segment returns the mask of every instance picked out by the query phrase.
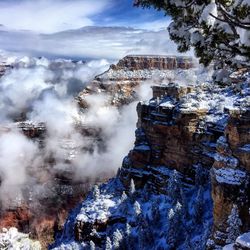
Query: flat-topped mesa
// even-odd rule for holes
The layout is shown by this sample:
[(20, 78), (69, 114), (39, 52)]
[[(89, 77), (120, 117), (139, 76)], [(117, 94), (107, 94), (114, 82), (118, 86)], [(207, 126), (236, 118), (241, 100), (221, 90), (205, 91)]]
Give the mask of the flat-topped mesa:
[(111, 69), (117, 70), (126, 68), (127, 70), (131, 70), (131, 71), (148, 69), (155, 70), (153, 69), (164, 70), (185, 69), (189, 69), (193, 67), (193, 65), (192, 58), (188, 57), (180, 57), (164, 55), (160, 56), (156, 55), (129, 55), (119, 61), (117, 65), (113, 65)]
[(187, 71), (194, 67), (193, 59), (188, 57), (162, 56), (155, 56), (143, 55), (139, 56), (133, 55), (135, 56), (127, 56), (122, 59), (115, 65), (111, 65), (107, 71), (95, 77), (95, 79), (81, 92), (79, 94), (77, 98), (80, 106), (86, 108), (87, 104), (85, 100), (86, 95), (94, 93), (107, 93), (110, 97), (110, 104), (118, 106), (129, 103), (136, 100), (136, 95), (137, 87), (145, 81), (149, 79), (152, 83), (155, 82), (160, 83), (172, 80), (175, 76), (184, 71)]

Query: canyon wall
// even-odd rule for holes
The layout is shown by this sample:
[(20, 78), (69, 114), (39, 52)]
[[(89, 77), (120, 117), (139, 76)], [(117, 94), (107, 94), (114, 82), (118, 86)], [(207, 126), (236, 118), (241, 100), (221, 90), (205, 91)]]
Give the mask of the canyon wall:
[[(103, 146), (105, 143), (102, 137), (102, 132), (100, 128), (86, 126), (81, 123), (75, 124), (75, 128), (84, 138), (88, 145), (88, 148), (80, 148), (67, 138), (61, 141), (58, 149), (63, 151), (65, 155), (63, 163), (66, 167), (59, 169), (55, 168), (58, 159), (53, 155), (46, 155), (44, 148), (47, 139), (48, 133), (45, 122), (38, 123), (26, 120), (26, 112), (18, 115), (15, 122), (8, 124), (0, 125), (0, 134), (10, 133), (17, 130), (36, 143), (38, 143), (41, 155), (44, 159), (43, 166), (40, 166), (38, 170), (29, 169), (29, 175), (36, 180), (36, 184), (27, 185), (23, 191), (24, 197), (18, 201), (9, 201), (8, 204), (0, 204), (0, 228), (9, 228), (14, 226), (23, 232), (28, 233), (34, 238), (39, 240), (44, 248), (53, 241), (54, 236), (63, 230), (63, 225), (69, 211), (81, 201), (94, 183), (102, 183), (115, 174), (112, 172), (108, 172), (104, 169), (102, 176), (98, 176), (93, 179), (89, 178), (76, 181), (74, 170), (71, 165), (72, 161), (77, 154), (85, 152), (91, 152), (96, 145), (96, 140)], [(136, 88), (146, 80), (152, 80), (156, 74), (162, 73), (162, 80), (166, 80), (173, 70), (180, 70), (191, 67), (191, 59), (184, 59), (172, 57), (144, 56), (135, 57), (131, 56), (123, 58), (116, 66), (111, 66), (109, 70), (98, 76), (81, 92), (76, 100), (80, 102), (80, 107), (89, 107), (84, 98), (87, 95), (102, 94), (104, 93), (110, 95), (110, 101), (107, 105), (114, 105), (119, 107), (128, 104), (137, 99)], [(0, 72), (1, 76), (9, 69), (11, 70), (13, 66), (1, 63)], [(35, 197), (35, 189), (42, 187), (42, 193)], [(50, 65), (50, 67), (60, 67), (59, 63)], [(138, 65), (133, 69), (134, 64)], [(48, 192), (49, 197), (45, 197)]]
[(146, 81), (161, 83), (160, 82), (173, 80), (177, 74), (186, 70), (194, 67), (194, 62), (192, 58), (188, 57), (164, 56), (144, 56), (127, 56), (122, 59), (115, 65), (111, 65), (107, 71), (95, 77), (95, 79), (78, 95), (77, 99), (81, 107), (87, 107), (87, 104), (85, 100), (86, 95), (93, 94), (107, 94), (109, 97), (109, 102), (113, 105), (118, 106), (118, 107), (131, 102), (137, 99), (137, 88)]
[[(198, 216), (194, 211), (196, 204), (201, 201), (191, 193), (197, 193), (196, 185), (202, 191), (206, 185), (207, 194), (203, 196), (203, 212), (199, 216), (203, 223), (212, 221), (212, 231), (208, 233), (209, 227), (205, 225), (201, 236), (191, 241), (194, 249), (220, 249), (229, 242), (231, 231), (229, 221), (233, 208), (237, 208), (240, 222), (232, 227), (239, 227), (239, 232), (243, 233), (250, 230), (249, 208), (250, 186), (249, 187), (250, 168), (250, 122), (250, 104), (249, 100), (250, 82), (248, 80), (243, 82), (222, 87), (209, 82), (196, 85), (162, 84), (152, 87), (153, 93), (153, 98), (146, 102), (140, 102), (137, 107), (138, 119), (135, 143), (134, 147), (124, 159), (115, 179), (100, 187), (100, 191), (93, 191), (74, 213), (70, 218), (71, 223), (67, 230), (73, 230), (71, 235), (62, 235), (61, 240), (54, 244), (58, 247), (66, 239), (70, 239), (80, 243), (88, 245), (90, 241), (100, 247), (105, 243), (105, 237), (110, 237), (110, 234), (119, 228), (121, 235), (126, 236), (125, 224), (129, 222), (134, 231), (139, 230), (139, 236), (145, 222), (150, 227), (148, 239), (156, 245), (163, 241), (169, 242), (167, 238), (157, 238), (162, 225), (151, 219), (147, 208), (151, 206), (151, 214), (155, 213), (155, 199), (159, 199), (157, 205), (161, 208), (157, 213), (166, 213), (169, 208), (169, 202), (162, 204), (159, 197), (165, 195), (167, 202), (172, 191), (166, 188), (173, 179), (173, 172), (177, 171), (179, 177), (178, 182), (189, 196), (189, 200), (182, 206), (192, 207), (187, 218), (188, 224), (191, 216)], [(139, 202), (142, 211), (137, 220), (131, 213), (128, 207), (133, 207), (133, 201)], [(131, 245), (135, 248), (141, 245), (140, 239), (133, 238)], [(199, 223), (187, 232), (193, 235), (196, 229), (201, 227)], [(187, 237), (185, 242), (179, 242), (182, 247), (186, 247)], [(171, 233), (169, 224), (166, 230)], [(195, 241), (200, 237), (204, 241)], [(121, 243), (121, 249), (123, 249), (125, 243)], [(136, 204), (135, 213), (138, 209), (138, 204)], [(160, 231), (162, 235), (167, 232)], [(210, 209), (211, 214), (205, 209)], [(132, 191), (136, 186), (136, 192)], [(180, 246), (175, 245), (174, 249)]]
[[(227, 221), (234, 204), (237, 205), (242, 223), (241, 229), (243, 233), (250, 229), (250, 217), (249, 213), (250, 203), (249, 181), (250, 173), (250, 143), (250, 123), (249, 100), (235, 106), (229, 107), (225, 106), (223, 113), (218, 113), (214, 107), (202, 105), (202, 101), (208, 102), (210, 90), (205, 88), (202, 90), (185, 87), (179, 87), (175, 85), (153, 86), (153, 99), (148, 103), (139, 103), (137, 109), (139, 118), (135, 146), (126, 158), (120, 172), (120, 177), (125, 186), (129, 185), (131, 179), (135, 180), (136, 186), (142, 187), (149, 182), (158, 193), (165, 187), (168, 178), (166, 174), (168, 169), (174, 169), (182, 173), (185, 182), (190, 183), (194, 181), (196, 167), (199, 165), (211, 171), (212, 196), (213, 200), (213, 231), (212, 238), (215, 243), (222, 246), (226, 244), (228, 226)], [(198, 95), (202, 92), (207, 93), (206, 101)], [(189, 96), (188, 101), (181, 99), (189, 93), (193, 96), (193, 100)], [(192, 101), (200, 99), (200, 103), (196, 103), (192, 108)], [(214, 109), (212, 114), (210, 108)]]

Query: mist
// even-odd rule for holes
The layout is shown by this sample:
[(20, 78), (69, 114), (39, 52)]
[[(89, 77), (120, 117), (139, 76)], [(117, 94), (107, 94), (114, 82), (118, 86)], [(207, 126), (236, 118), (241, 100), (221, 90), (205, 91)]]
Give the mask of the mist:
[[(94, 180), (102, 176), (112, 176), (122, 164), (123, 158), (133, 146), (137, 118), (136, 111), (137, 101), (119, 109), (109, 104), (109, 97), (104, 94), (90, 95), (86, 97), (89, 107), (84, 111), (80, 109), (75, 97), (94, 77), (108, 69), (111, 62), (104, 59), (73, 63), (67, 60), (55, 60), (51, 61), (45, 58), (40, 59), (27, 57), (9, 57), (8, 60), (15, 66), (0, 79), (0, 127), (0, 165), (1, 187), (0, 199), (3, 205), (9, 207), (14, 206), (23, 199), (23, 190), (32, 188), (32, 199), (52, 195), (48, 189), (40, 188), (47, 182), (53, 183), (53, 177), (46, 177), (44, 182), (44, 171), (64, 173), (70, 171), (73, 181), (83, 181), (90, 178)], [(17, 123), (21, 118), (33, 124), (45, 123), (46, 133), (43, 139), (37, 138), (29, 139), (17, 127)], [(150, 97), (149, 85), (138, 90), (139, 96), (146, 99)], [(81, 128), (90, 128), (98, 131), (92, 136), (81, 134)], [(53, 163), (49, 162), (53, 159)]]

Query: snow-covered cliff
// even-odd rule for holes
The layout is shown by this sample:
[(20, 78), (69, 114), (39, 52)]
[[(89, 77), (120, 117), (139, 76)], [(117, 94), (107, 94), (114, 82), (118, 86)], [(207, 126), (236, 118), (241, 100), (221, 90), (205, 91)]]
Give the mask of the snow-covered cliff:
[(245, 73), (244, 80), (239, 83), (224, 87), (218, 86), (210, 82), (189, 86), (185, 86), (178, 84), (163, 84), (153, 87), (153, 98), (147, 102), (140, 102), (137, 107), (138, 119), (135, 143), (134, 147), (124, 159), (122, 166), (119, 170), (116, 177), (107, 183), (93, 189), (86, 199), (69, 216), (65, 224), (64, 232), (58, 236), (52, 248), (57, 249), (183, 249), (221, 249), (224, 245), (234, 242), (241, 232), (247, 232), (250, 228), (249, 221), (249, 182), (250, 170), (249, 151), (250, 135), (249, 130), (250, 122), (250, 83), (249, 73)]

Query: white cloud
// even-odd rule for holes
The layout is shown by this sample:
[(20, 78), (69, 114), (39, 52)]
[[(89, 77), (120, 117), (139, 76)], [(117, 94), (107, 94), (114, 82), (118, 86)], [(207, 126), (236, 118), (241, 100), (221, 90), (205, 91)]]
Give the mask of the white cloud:
[(169, 19), (165, 18), (157, 20), (146, 22), (145, 22), (138, 24), (134, 24), (133, 27), (142, 29), (149, 30), (158, 31), (162, 29), (167, 29), (167, 28), (169, 25), (171, 21)]
[(46, 35), (39, 35), (26, 32), (8, 32), (0, 31), (0, 46), (3, 50), (27, 53), (31, 55), (40, 56), (44, 56), (84, 58), (96, 58), (119, 59), (128, 54), (177, 54), (176, 45), (169, 38), (167, 30), (153, 31), (138, 29), (119, 27), (86, 27), (78, 30), (72, 30)]
[(71, 1), (63, 0), (22, 0), (20, 1), (12, 1), (0, 2), (0, 24), (14, 30), (29, 30), (40, 33), (51, 33), (69, 29), (76, 29), (85, 26), (94, 24), (91, 18), (92, 16), (100, 13), (111, 5), (111, 0), (69, 0)]

